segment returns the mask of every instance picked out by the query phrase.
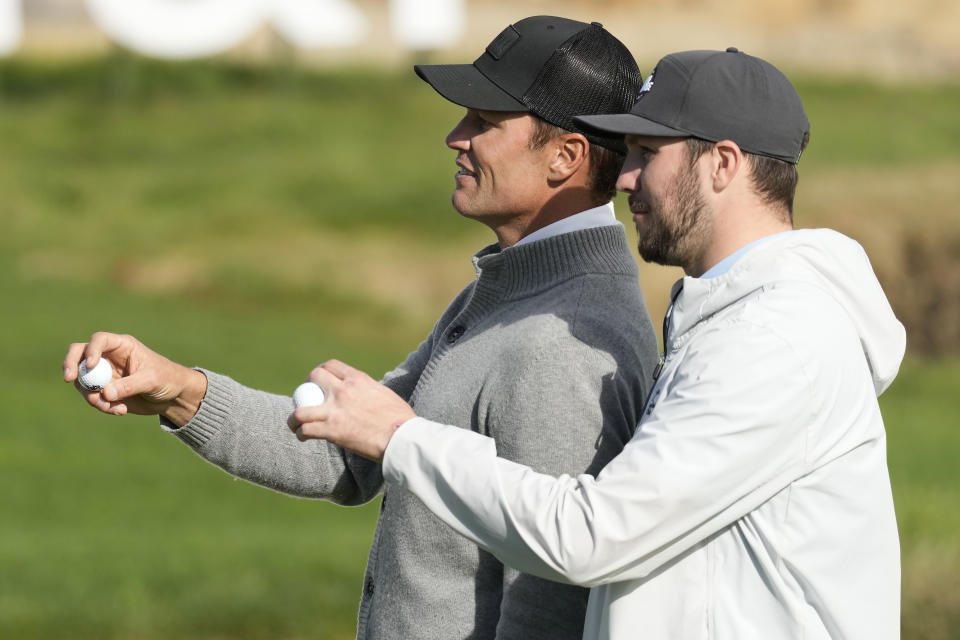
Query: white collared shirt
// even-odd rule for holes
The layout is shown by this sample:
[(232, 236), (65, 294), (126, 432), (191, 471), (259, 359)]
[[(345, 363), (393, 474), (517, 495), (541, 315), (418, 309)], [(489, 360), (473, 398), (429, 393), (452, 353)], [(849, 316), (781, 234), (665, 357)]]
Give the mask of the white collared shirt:
[(517, 246), (563, 234), (586, 229), (620, 224), (615, 216), (614, 207), (612, 201), (607, 203), (564, 218), (539, 229), (521, 239), (512, 246)]

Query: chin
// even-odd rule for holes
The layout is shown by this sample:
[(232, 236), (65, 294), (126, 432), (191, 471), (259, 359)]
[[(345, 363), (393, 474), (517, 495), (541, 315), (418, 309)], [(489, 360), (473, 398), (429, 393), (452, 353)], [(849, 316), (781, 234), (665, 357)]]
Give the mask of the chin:
[(476, 217), (477, 213), (470, 199), (460, 190), (455, 190), (451, 198), (451, 203), (455, 210), (462, 216), (471, 218)]

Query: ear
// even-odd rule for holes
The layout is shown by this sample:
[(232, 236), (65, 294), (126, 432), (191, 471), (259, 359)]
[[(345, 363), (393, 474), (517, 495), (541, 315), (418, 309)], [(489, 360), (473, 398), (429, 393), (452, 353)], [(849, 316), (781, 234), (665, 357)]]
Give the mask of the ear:
[(589, 143), (583, 135), (578, 133), (568, 133), (557, 137), (545, 145), (549, 151), (547, 171), (547, 178), (551, 181), (564, 181), (576, 173), (582, 167), (586, 165), (589, 152)]
[(743, 152), (737, 144), (730, 140), (721, 140), (715, 144), (710, 154), (710, 177), (714, 191), (719, 192), (725, 190), (734, 180), (738, 175), (746, 173), (746, 158)]

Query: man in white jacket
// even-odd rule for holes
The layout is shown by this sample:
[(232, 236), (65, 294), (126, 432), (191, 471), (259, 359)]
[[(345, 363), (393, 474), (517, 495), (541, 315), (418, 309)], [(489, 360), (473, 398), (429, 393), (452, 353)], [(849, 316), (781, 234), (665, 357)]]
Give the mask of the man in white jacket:
[(767, 62), (730, 49), (674, 53), (661, 59), (629, 114), (583, 117), (584, 124), (625, 135), (629, 153), (617, 186), (628, 193), (644, 259), (685, 268), (664, 323), (664, 354), (649, 401), (634, 437), (598, 476), (551, 477), (499, 458), (491, 438), (418, 418), (408, 406), (360, 372), (334, 360), (312, 374), (330, 396), (322, 407), (296, 410), (289, 423), (301, 438), (326, 438), (382, 462), (386, 481), (409, 490), (451, 527), (521, 571), (592, 587), (584, 638), (744, 639), (898, 638), (900, 590), (899, 545), (886, 460), (885, 433), (876, 397), (893, 381), (903, 356), (906, 339), (859, 244), (831, 230), (792, 230), (792, 206), (797, 164), (810, 132), (800, 97), (786, 78)]

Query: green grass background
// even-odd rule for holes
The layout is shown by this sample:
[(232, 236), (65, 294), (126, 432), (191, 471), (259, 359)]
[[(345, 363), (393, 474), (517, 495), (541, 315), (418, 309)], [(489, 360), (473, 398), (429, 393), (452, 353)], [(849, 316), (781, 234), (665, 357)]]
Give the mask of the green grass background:
[[(365, 556), (373, 533), (377, 504), (354, 509), (285, 497), (231, 478), (204, 463), (147, 417), (110, 418), (91, 411), (61, 378), (60, 364), (68, 344), (101, 329), (132, 333), (160, 352), (188, 365), (200, 364), (272, 392), (290, 392), (318, 362), (336, 356), (379, 376), (404, 357), (471, 273), (467, 256), (492, 237), (449, 209), (454, 159), (441, 140), (461, 114), (411, 75), (356, 69), (310, 72), (284, 67), (242, 67), (219, 62), (162, 65), (119, 54), (84, 62), (3, 61), (0, 65), (0, 289), (3, 325), (0, 344), (0, 638), (352, 638)], [(934, 361), (909, 358), (892, 388), (881, 399), (889, 433), (889, 458), (903, 546), (904, 638), (954, 638), (960, 621), (959, 360), (947, 357)], [(803, 163), (812, 180), (854, 167), (870, 173), (952, 166), (960, 159), (960, 85), (894, 87), (833, 78), (801, 77), (797, 83), (814, 124), (814, 139)], [(919, 191), (916, 206), (932, 226), (957, 212), (929, 210)], [(799, 199), (814, 212), (830, 205)]]

